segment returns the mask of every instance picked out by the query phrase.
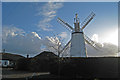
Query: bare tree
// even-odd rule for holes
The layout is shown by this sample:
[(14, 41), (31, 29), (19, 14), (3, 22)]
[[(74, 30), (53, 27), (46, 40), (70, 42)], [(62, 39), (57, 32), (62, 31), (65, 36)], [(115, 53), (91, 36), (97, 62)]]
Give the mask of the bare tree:
[(54, 50), (55, 52), (55, 54), (56, 52), (59, 58), (62, 53), (64, 44), (63, 45), (64, 41), (63, 43), (64, 39), (63, 39), (58, 35), (54, 35), (54, 37), (50, 37), (46, 38), (49, 40), (49, 43), (46, 43), (46, 45), (49, 49), (49, 50), (53, 52)]
[(53, 52), (54, 50), (55, 54), (56, 52), (59, 58), (63, 48), (63, 39), (57, 35), (58, 36), (54, 35), (54, 37), (49, 37), (48, 39), (50, 42), (46, 45), (49, 49), (49, 50)]

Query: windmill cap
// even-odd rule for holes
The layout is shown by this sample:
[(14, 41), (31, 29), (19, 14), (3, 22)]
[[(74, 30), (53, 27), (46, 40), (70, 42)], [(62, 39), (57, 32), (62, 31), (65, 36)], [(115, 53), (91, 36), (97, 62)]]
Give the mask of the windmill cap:
[(75, 13), (77, 19), (78, 15), (76, 12), (76, 15)]

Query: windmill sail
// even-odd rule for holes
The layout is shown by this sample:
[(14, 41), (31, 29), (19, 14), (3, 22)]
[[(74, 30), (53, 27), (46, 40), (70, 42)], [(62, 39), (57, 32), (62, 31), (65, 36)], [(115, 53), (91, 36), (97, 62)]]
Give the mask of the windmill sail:
[(95, 42), (85, 35), (84, 34), (85, 41), (90, 45), (97, 50), (99, 50), (97, 49), (101, 47), (100, 46), (96, 44), (98, 43)]
[(85, 38), (86, 43), (93, 47), (94, 49), (98, 50), (95, 46), (94, 47), (92, 43), (91, 43), (86, 39)]
[(96, 15), (92, 12), (83, 22), (84, 23), (81, 23), (82, 28), (81, 29), (83, 30), (94, 17)]
[(69, 48), (71, 44), (71, 39), (64, 47), (61, 52), (61, 53), (68, 49)]
[(70, 57), (87, 57), (87, 54), (85, 45), (85, 41), (94, 48), (96, 49), (98, 48), (96, 48), (97, 44), (85, 35), (84, 36), (83, 30), (89, 23), (94, 17), (96, 15), (92, 12), (84, 21), (81, 25), (81, 28), (79, 24), (80, 23), (79, 20), (77, 13), (76, 16), (74, 19), (74, 27), (72, 27), (67, 23), (62, 20), (63, 19), (58, 18), (57, 21), (71, 31), (72, 31), (71, 34), (71, 39), (65, 46), (61, 51), (61, 53), (62, 53), (68, 49), (70, 46)]
[(63, 21), (63, 20), (58, 17), (57, 21), (68, 29), (68, 30), (73, 31), (73, 27), (72, 27), (67, 23)]

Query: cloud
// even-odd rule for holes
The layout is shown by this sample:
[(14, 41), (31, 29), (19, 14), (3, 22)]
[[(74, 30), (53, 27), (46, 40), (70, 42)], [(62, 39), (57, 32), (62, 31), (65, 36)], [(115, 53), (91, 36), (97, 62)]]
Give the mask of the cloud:
[[(97, 50), (88, 44), (86, 44), (87, 52), (88, 57), (99, 57), (112, 56), (118, 56), (118, 49), (120, 51), (120, 49), (117, 48), (119, 47), (115, 45), (114, 44), (105, 42), (103, 43), (99, 42), (99, 40), (100, 40), (98, 35), (96, 34), (95, 34), (90, 38), (95, 42), (100, 46), (102, 46), (100, 48), (96, 47), (98, 50)], [(71, 55), (70, 54), (69, 51), (70, 53), (70, 46), (72, 45), (69, 45), (69, 48), (63, 53), (64, 55), (69, 54), (67, 56)]]
[[(41, 37), (35, 32), (32, 32), (28, 33), (28, 34), (23, 31), (24, 30), (14, 27), (3, 27), (3, 34), (2, 38), (3, 36), (3, 40), (2, 45), (3, 43), (3, 49), (6, 49), (7, 52), (9, 52), (21, 54), (23, 55), (30, 54), (30, 56), (31, 56), (37, 53), (40, 53), (41, 49), (40, 50), (42, 43)], [(24, 32), (24, 34), (22, 33)]]
[[(42, 38), (35, 32), (26, 33), (24, 30), (17, 28), (13, 26), (4, 26), (3, 29), (3, 34), (2, 39), (3, 37), (2, 46), (4, 50), (5, 48), (7, 52), (17, 53), (23, 55), (31, 54), (30, 55), (30, 56), (34, 56), (42, 51), (44, 51), (45, 50), (54, 52), (56, 55), (58, 50), (57, 50), (59, 45), (61, 45), (59, 51), (62, 50), (64, 43), (63, 45), (59, 38), (60, 37), (54, 36), (55, 37), (50, 37), (46, 36), (45, 38)], [(94, 49), (94, 48), (87, 44), (86, 46), (87, 48), (87, 52), (89, 57), (98, 56), (116, 56), (118, 52), (118, 47), (116, 45), (109, 43), (102, 43), (104, 46), (100, 48), (99, 49), (99, 50)], [(68, 48), (68, 50), (67, 50), (63, 53), (61, 53), (65, 56), (69, 56), (69, 52), (70, 48)], [(60, 32), (62, 33), (58, 36), (60, 36), (64, 38), (67, 36), (66, 33), (67, 32)], [(95, 37), (92, 39), (94, 40), (97, 38)], [(98, 44), (101, 44), (99, 41)], [(54, 46), (54, 48), (52, 47), (50, 46)], [(70, 45), (68, 46), (70, 47)], [(119, 50), (120, 52), (120, 49)]]
[(100, 42), (101, 40), (101, 38), (97, 35), (99, 34), (93, 34), (93, 36), (91, 38), (92, 40), (96, 42), (96, 43), (101, 45), (101, 48), (98, 48), (98, 50), (95, 49), (89, 45), (88, 44), (86, 45), (87, 49), (88, 56), (118, 56), (117, 52), (118, 54), (118, 46), (113, 43), (107, 42), (109, 41), (104, 42)]
[[(28, 54), (31, 56), (36, 56), (34, 55), (38, 54), (43, 51), (51, 51), (55, 53), (56, 55), (57, 53), (58, 45), (61, 45), (61, 43), (58, 37), (54, 36), (56, 37), (50, 37), (46, 36), (45, 38), (42, 38), (35, 32), (26, 33), (24, 30), (17, 28), (13, 26), (4, 26), (3, 29), (3, 37), (2, 35), (3, 40), (2, 45), (3, 43), (3, 49), (6, 49), (6, 52), (16, 53), (22, 55), (26, 56)], [(53, 46), (54, 46), (54, 48), (50, 47)], [(61, 50), (60, 48), (59, 50)], [(54, 49), (55, 48), (57, 49)]]
[(67, 32), (60, 32), (62, 33), (58, 35), (62, 38), (62, 39), (67, 38), (68, 35)]
[(91, 39), (96, 42), (98, 43), (98, 35), (97, 34), (93, 34), (93, 35)]
[(56, 14), (58, 9), (59, 9), (64, 5), (62, 3), (58, 2), (53, 2), (49, 1), (49, 2), (45, 4), (42, 8), (42, 9), (39, 10), (37, 14), (37, 16), (41, 16), (42, 14), (43, 19), (38, 22), (37, 27), (45, 31), (53, 31), (51, 30), (53, 29), (49, 28), (53, 26), (50, 24), (50, 20), (51, 22), (55, 17), (57, 14)]
[(9, 26), (7, 25), (3, 27), (2, 32), (2, 37), (3, 35), (2, 39), (3, 37), (3, 42), (5, 42), (7, 37), (10, 36), (17, 36), (15, 35), (19, 34), (23, 35), (25, 33), (24, 30), (14, 27), (16, 26), (10, 25)]
[(109, 56), (118, 56), (117, 52), (118, 54), (118, 47), (116, 45), (109, 43), (103, 43), (104, 46), (100, 48), (98, 48), (98, 50), (95, 49), (89, 45), (88, 44), (86, 45), (87, 49), (87, 53), (89, 57), (93, 57), (98, 56), (96, 57), (100, 56), (98, 57), (102, 56), (100, 57)]
[[(115, 45), (111, 43), (106, 43), (108, 42), (104, 43), (100, 43), (99, 40), (99, 36), (96, 34), (94, 34), (91, 39), (95, 41), (96, 43), (97, 41), (97, 44), (101, 46), (99, 49), (97, 46), (98, 50), (97, 50), (88, 44), (86, 44), (87, 51), (88, 57), (98, 57), (113, 56), (117, 56), (118, 54), (117, 55), (118, 51), (118, 46)], [(46, 48), (47, 49), (50, 51), (51, 51), (57, 54), (56, 50), (55, 50), (52, 48), (50, 46), (53, 46), (56, 48), (58, 47), (57, 44), (58, 43), (63, 44), (61, 42), (59, 38), (57, 37), (46, 37), (45, 40), (43, 40), (46, 46)], [(67, 50), (65, 50), (62, 54), (61, 52), (61, 56), (70, 56), (70, 46), (71, 46), (70, 44)], [(63, 38), (67, 37), (63, 34), (67, 34), (65, 32), (61, 32), (61, 34), (59, 36), (61, 35)], [(62, 51), (63, 46), (64, 45), (62, 45), (61, 49)], [(48, 46), (46, 45), (51, 45), (49, 46)]]

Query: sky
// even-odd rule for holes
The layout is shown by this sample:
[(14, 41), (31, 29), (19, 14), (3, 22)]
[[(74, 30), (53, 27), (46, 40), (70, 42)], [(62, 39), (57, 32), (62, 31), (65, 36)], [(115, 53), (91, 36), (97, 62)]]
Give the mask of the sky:
[[(3, 48), (5, 48), (7, 52), (19, 53), (24, 55), (28, 54), (35, 55), (40, 52), (44, 48), (44, 44), (41, 43), (47, 43), (50, 37), (51, 39), (56, 35), (64, 40), (65, 45), (70, 39), (71, 37), (71, 32), (68, 30), (58, 22), (57, 23), (57, 18), (59, 17), (63, 20), (68, 23), (72, 26), (74, 27), (73, 22), (74, 24), (74, 18), (76, 13), (77, 13), (81, 23), (88, 17), (91, 12), (94, 12), (96, 15), (92, 21), (88, 24), (84, 30), (84, 33), (89, 37), (94, 40), (94, 39), (98, 41), (96, 42), (103, 43), (109, 43), (115, 45), (119, 44), (118, 43), (118, 3), (116, 2), (59, 2), (55, 3), (49, 2), (3, 2), (2, 5), (2, 14), (3, 42)], [(18, 46), (17, 48), (15, 47)]]

